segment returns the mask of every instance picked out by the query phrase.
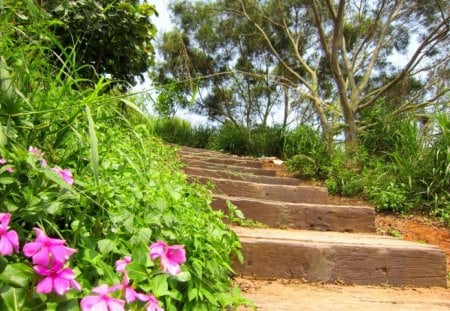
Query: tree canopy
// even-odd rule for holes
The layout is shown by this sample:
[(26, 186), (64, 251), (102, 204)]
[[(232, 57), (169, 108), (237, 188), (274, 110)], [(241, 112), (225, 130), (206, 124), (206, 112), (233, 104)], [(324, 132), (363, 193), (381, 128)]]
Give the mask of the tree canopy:
[[(236, 110), (244, 111), (252, 118), (251, 107), (270, 109), (269, 102), (282, 103), (284, 98), (292, 98), (297, 101), (296, 106), (312, 108), (327, 141), (331, 142), (333, 136), (343, 133), (349, 146), (357, 143), (358, 132), (369, 126), (361, 116), (363, 111), (378, 104), (386, 96), (398, 98), (395, 111), (418, 110), (437, 102), (448, 92), (448, 68), (450, 56), (448, 43), (449, 17), (445, 1), (361, 0), (356, 1), (340, 0), (303, 1), (299, 0), (218, 0), (214, 1), (173, 1), (172, 8), (177, 28), (170, 32), (180, 40), (169, 40), (168, 33), (163, 37), (161, 48), (164, 62), (159, 69), (159, 77), (164, 76), (180, 81), (196, 81), (200, 77), (205, 96), (196, 102), (209, 112), (217, 112), (231, 120)], [(296, 96), (279, 96), (283, 90)], [(403, 90), (400, 97), (397, 91)]]
[(156, 12), (154, 6), (137, 0), (117, 0), (113, 1), (101, 0), (67, 0), (59, 1), (51, 0), (49, 1), (39, 1), (39, 6), (48, 13), (51, 18), (61, 21), (62, 23), (55, 24), (54, 29), (55, 34), (59, 41), (62, 49), (71, 46), (75, 46), (75, 52), (76, 63), (84, 68), (81, 72), (83, 76), (89, 79), (95, 79), (99, 76), (109, 76), (113, 79), (122, 81), (122, 84), (128, 83), (135, 84), (135, 76), (139, 77), (143, 80), (143, 75), (153, 63), (153, 56), (154, 52), (152, 42), (156, 34), (156, 29), (150, 19)]

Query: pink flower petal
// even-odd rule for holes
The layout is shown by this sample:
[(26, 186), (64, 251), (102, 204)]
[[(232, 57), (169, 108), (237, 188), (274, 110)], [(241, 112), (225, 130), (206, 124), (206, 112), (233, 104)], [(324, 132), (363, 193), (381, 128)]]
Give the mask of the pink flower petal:
[(6, 235), (7, 238), (10, 242), (15, 251), (18, 252), (19, 250), (19, 238), (17, 232), (13, 230), (10, 231), (6, 233)]
[(33, 255), (32, 260), (33, 264), (37, 265), (46, 266), (50, 263), (50, 254), (47, 248), (41, 248), (37, 253)]
[(108, 286), (105, 284), (103, 284), (99, 286), (92, 289), (92, 292), (97, 294), (100, 295), (106, 295), (110, 292)]
[(11, 218), (11, 214), (7, 213), (0, 213), (0, 224), (1, 222), (0, 228), (6, 230), (9, 224)]
[(12, 254), (13, 252), (13, 246), (9, 240), (6, 236), (1, 236), (0, 241), (0, 254), (4, 256), (8, 256)]
[(161, 241), (157, 241), (156, 243), (151, 244), (150, 249), (150, 256), (151, 260), (155, 260), (157, 258), (161, 256), (165, 253), (165, 249), (167, 248), (167, 244), (165, 242)]
[(109, 310), (110, 311), (124, 311), (125, 301), (120, 300), (120, 299), (111, 298), (109, 299), (108, 299), (107, 303)]
[(70, 281), (71, 285), (71, 287), (79, 291), (81, 290), (81, 285), (74, 279)]
[(167, 249), (166, 255), (169, 260), (174, 263), (179, 264), (183, 264), (186, 260), (186, 254), (183, 246), (179, 245), (175, 245), (173, 246), (169, 246)]
[(36, 287), (36, 292), (39, 293), (47, 294), (51, 292), (53, 288), (53, 282), (51, 278), (50, 277), (46, 277), (38, 283)]
[[(104, 310), (108, 311), (107, 308), (106, 302), (104, 302), (102, 301), (100, 296), (86, 296), (80, 301), (81, 310), (86, 311), (97, 310), (101, 310), (100, 305), (103, 304), (104, 306)], [(94, 307), (98, 307), (97, 309), (93, 309)]]
[(58, 276), (53, 279), (54, 290), (58, 295), (62, 295), (66, 293), (70, 288), (70, 281), (65, 279)]
[(132, 288), (130, 287), (126, 287), (125, 290), (125, 298), (126, 302), (130, 303), (136, 300), (137, 299), (137, 295), (136, 291)]
[(162, 311), (164, 310), (160, 307), (158, 302), (156, 298), (152, 295), (148, 295), (148, 302), (145, 307), (147, 311)]
[(52, 271), (44, 266), (36, 265), (34, 267), (33, 265), (33, 270), (38, 274), (42, 276), (48, 276), (50, 273)]
[(23, 248), (24, 255), (27, 257), (31, 257), (37, 253), (42, 246), (42, 243), (38, 242), (28, 242), (30, 243), (26, 243)]
[(116, 271), (121, 273), (125, 272), (125, 269), (128, 264), (131, 263), (132, 258), (129, 256), (125, 256), (123, 260), (117, 260), (115, 266), (116, 264)]
[(64, 263), (70, 256), (76, 252), (76, 250), (63, 246), (57, 245), (54, 245), (50, 246), (50, 253), (52, 254), (53, 258), (53, 260)]
[(180, 266), (178, 264), (171, 261), (165, 256), (162, 256), (161, 259), (161, 263), (162, 271), (165, 272), (169, 273), (170, 275), (174, 275), (178, 274), (181, 270)]

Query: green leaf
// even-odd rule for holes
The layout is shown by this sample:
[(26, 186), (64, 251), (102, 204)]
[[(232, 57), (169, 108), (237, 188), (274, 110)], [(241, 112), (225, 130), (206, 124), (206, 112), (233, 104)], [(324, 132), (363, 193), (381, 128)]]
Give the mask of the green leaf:
[(10, 184), (14, 183), (15, 179), (11, 177), (5, 176), (1, 176), (0, 179), (0, 184)]
[(145, 266), (146, 267), (148, 267), (150, 262), (149, 251), (148, 246), (144, 244), (140, 244), (136, 246), (135, 247), (132, 256), (132, 262), (141, 264)]
[(93, 169), (94, 175), (96, 182), (97, 188), (99, 185), (99, 162), (98, 145), (98, 141), (95, 129), (95, 124), (91, 114), (90, 109), (88, 105), (86, 105), (86, 111), (89, 127), (89, 133), (91, 152), (91, 158)]
[(20, 287), (24, 288), (28, 286), (34, 275), (33, 269), (28, 265), (21, 263), (8, 264), (1, 275), (0, 273), (0, 280), (8, 284), (16, 287)]
[(147, 118), (148, 116), (143, 112), (142, 111), (137, 105), (130, 101), (126, 99), (119, 100), (129, 107), (133, 109), (144, 117)]
[(16, 311), (21, 310), (21, 306), (22, 306), (27, 292), (25, 289), (10, 287), (11, 286), (6, 286), (2, 288), (1, 293), (0, 295), (5, 306), (7, 310), (12, 310)]
[(59, 214), (61, 211), (63, 206), (62, 202), (57, 201), (52, 203), (51, 203), (49, 207), (47, 208), (47, 212), (51, 215)]
[(179, 273), (174, 277), (179, 281), (182, 282), (186, 282), (190, 280), (191, 278), (191, 274), (187, 271), (183, 271)]
[(56, 311), (71, 311), (80, 310), (79, 307), (79, 303), (78, 299), (72, 299), (64, 301), (63, 301), (57, 304)]
[(104, 276), (106, 282), (110, 284), (116, 284), (120, 282), (118, 277), (116, 273), (111, 266), (100, 260), (96, 263), (96, 270), (98, 274)]
[(218, 306), (218, 303), (215, 297), (207, 290), (202, 288), (201, 290), (200, 288), (200, 292), (206, 297), (209, 302), (215, 306)]
[(136, 262), (131, 262), (131, 263), (127, 265), (126, 270), (127, 271), (130, 278), (131, 279), (135, 282), (141, 282), (146, 279), (148, 279), (147, 268), (143, 264)]
[(198, 289), (196, 288), (190, 288), (188, 291), (188, 297), (189, 301), (191, 301), (197, 298), (198, 296)]
[(104, 255), (117, 251), (117, 244), (115, 241), (108, 239), (101, 239), (103, 240), (99, 240), (97, 243), (98, 248), (101, 254)]
[(139, 244), (141, 243), (146, 244), (150, 243), (152, 236), (152, 230), (149, 228), (140, 228), (136, 234), (134, 234), (131, 240), (131, 243), (135, 244)]
[(170, 295), (170, 293), (168, 290), (168, 279), (169, 275), (167, 274), (161, 274), (154, 276), (150, 281), (150, 282), (153, 294), (157, 297), (160, 297), (166, 295)]

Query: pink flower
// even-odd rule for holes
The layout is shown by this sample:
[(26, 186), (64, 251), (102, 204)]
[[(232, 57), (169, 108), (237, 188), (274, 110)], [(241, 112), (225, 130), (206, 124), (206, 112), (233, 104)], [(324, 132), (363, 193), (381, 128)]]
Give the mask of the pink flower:
[(74, 182), (73, 176), (71, 171), (68, 169), (63, 169), (55, 167), (51, 169), (53, 170), (52, 171), (56, 172), (67, 184), (72, 185)]
[(137, 293), (134, 288), (132, 288), (129, 284), (129, 278), (126, 272), (125, 272), (123, 276), (123, 279), (121, 283), (111, 287), (110, 290), (112, 292), (118, 290), (124, 291), (124, 295), (126, 302), (130, 303), (135, 301), (138, 297), (139, 295), (143, 295)]
[[(4, 165), (7, 164), (7, 160), (6, 160), (2, 158), (0, 158), (0, 165)], [(6, 171), (10, 173), (13, 173), (14, 172), (14, 168), (13, 167), (10, 167), (6, 168)]]
[(48, 265), (52, 259), (53, 264), (55, 262), (61, 263), (63, 265), (70, 256), (76, 252), (76, 250), (68, 247), (64, 246), (65, 242), (64, 240), (58, 239), (49, 238), (43, 231), (37, 228), (34, 228), (37, 234), (36, 240), (34, 242), (26, 243), (23, 248), (24, 255), (28, 257), (32, 257), (33, 263), (39, 265), (44, 266), (48, 266)]
[(36, 273), (42, 276), (45, 276), (37, 285), (36, 289), (37, 293), (47, 294), (53, 291), (54, 292), (59, 295), (63, 295), (67, 292), (72, 288), (79, 290), (81, 290), (81, 286), (75, 279), (75, 275), (72, 269), (68, 268), (63, 268), (63, 264), (57, 262), (53, 262), (51, 268), (47, 268), (39, 265), (33, 267)]
[(164, 311), (164, 309), (159, 306), (159, 303), (157, 299), (152, 295), (151, 294), (147, 295), (139, 294), (141, 296), (137, 298), (142, 301), (147, 302), (145, 305), (146, 310), (149, 311)]
[(150, 259), (154, 260), (159, 257), (161, 262), (162, 270), (169, 273), (171, 275), (176, 275), (181, 271), (180, 264), (182, 264), (186, 261), (186, 257), (184, 247), (185, 246), (179, 245), (168, 246), (164, 241), (159, 241), (150, 245)]
[(19, 252), (19, 241), (17, 232), (13, 230), (8, 230), (9, 226), (8, 226), (11, 218), (11, 214), (7, 213), (0, 213), (0, 254), (5, 256), (6, 255), (11, 255), (14, 251)]
[(117, 260), (115, 264), (116, 266), (116, 271), (122, 273), (126, 272), (125, 271), (126, 266), (130, 263), (131, 263), (132, 258), (129, 256), (125, 256), (123, 260)]
[(33, 146), (29, 146), (28, 150), (30, 153), (34, 153), (36, 156), (37, 157), (41, 157), (42, 153), (41, 152), (38, 148)]
[(46, 167), (47, 165), (47, 163), (45, 159), (44, 158), (44, 153), (41, 152), (37, 147), (29, 146), (28, 150), (29, 152), (34, 154), (36, 157), (41, 159), (41, 165), (42, 167)]
[(81, 310), (84, 311), (124, 311), (125, 301), (107, 296), (116, 289), (110, 288), (105, 284), (104, 284), (92, 289), (92, 292), (99, 295), (93, 295), (84, 297), (80, 302)]

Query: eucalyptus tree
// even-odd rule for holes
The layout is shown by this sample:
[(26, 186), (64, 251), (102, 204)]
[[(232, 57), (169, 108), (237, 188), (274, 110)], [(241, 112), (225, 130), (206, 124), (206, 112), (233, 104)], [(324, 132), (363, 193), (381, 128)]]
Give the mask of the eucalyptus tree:
[[(421, 108), (439, 99), (448, 89), (440, 89), (432, 94), (428, 87), (436, 78), (436, 72), (448, 67), (450, 57), (448, 52), (449, 16), (448, 6), (444, 1), (402, 0), (318, 0), (314, 1), (302, 0), (223, 0), (215, 3), (223, 3), (224, 14), (248, 20), (264, 42), (266, 48), (279, 62), (289, 74), (284, 76), (310, 103), (321, 122), (323, 132), (330, 143), (335, 129), (343, 129), (347, 146), (357, 145), (357, 136), (360, 129), (358, 117), (361, 112), (374, 105), (390, 91), (412, 77), (423, 80), (421, 105), (406, 98), (398, 109), (404, 110)], [(283, 45), (279, 44), (280, 33), (286, 40)], [(335, 127), (331, 120), (343, 121)]]
[[(249, 130), (257, 124), (266, 126), (271, 115), (275, 114), (274, 109), (284, 98), (280, 93), (280, 85), (272, 72), (279, 62), (264, 45), (261, 36), (254, 31), (252, 25), (244, 19), (224, 14), (223, 7), (214, 2), (173, 1), (171, 5), (175, 23), (177, 27), (162, 35), (158, 48), (162, 59), (153, 72), (152, 78), (160, 93), (157, 103), (157, 110), (163, 113), (172, 113), (179, 106), (190, 109), (220, 122), (230, 121), (238, 127), (243, 126)], [(185, 98), (191, 96), (194, 89), (197, 93), (196, 101), (192, 102)]]

